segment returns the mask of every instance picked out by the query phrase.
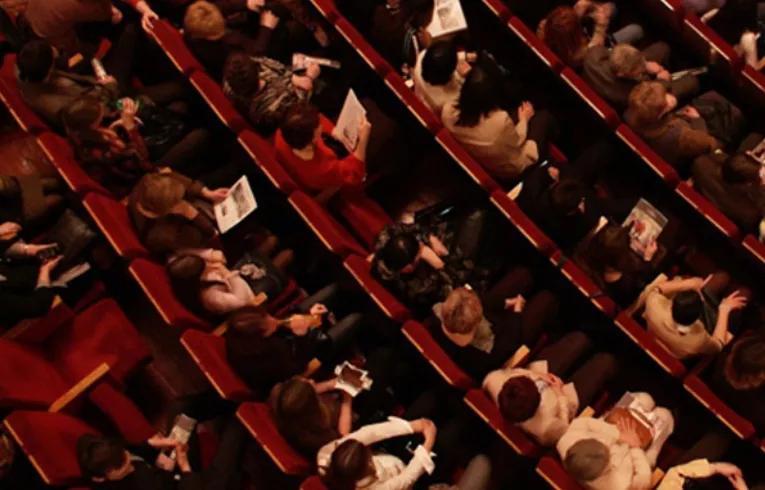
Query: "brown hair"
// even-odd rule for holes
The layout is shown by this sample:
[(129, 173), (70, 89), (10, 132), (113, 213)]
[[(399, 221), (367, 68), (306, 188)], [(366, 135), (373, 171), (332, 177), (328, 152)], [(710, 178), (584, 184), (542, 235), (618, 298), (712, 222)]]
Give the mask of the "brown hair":
[(370, 448), (360, 442), (353, 439), (348, 439), (336, 447), (332, 453), (330, 462), (323, 480), (327, 487), (331, 490), (354, 490), (359, 480), (371, 475), (374, 470), (372, 463), (373, 454)]
[(242, 333), (264, 337), (264, 333), (268, 327), (268, 320), (270, 316), (266, 309), (261, 306), (246, 306), (232, 312), (228, 319), (227, 323), (232, 330)]
[(206, 0), (198, 0), (187, 7), (183, 22), (185, 32), (192, 38), (201, 39), (220, 39), (225, 33), (225, 20), (219, 8), (214, 4)]
[(609, 59), (611, 66), (617, 74), (626, 75), (644, 71), (646, 61), (642, 52), (633, 46), (626, 44), (619, 44), (612, 49)]
[(453, 290), (447, 297), (443, 303), (441, 313), (443, 325), (447, 331), (457, 334), (467, 334), (473, 332), (478, 326), (483, 317), (483, 309), (479, 298), (477, 294), (471, 290), (462, 287)]
[(507, 380), (504, 384), (498, 396), (498, 405), (501, 413), (506, 420), (516, 423), (530, 419), (536, 412), (541, 401), (541, 396), (534, 381), (526, 376), (516, 376)]
[(581, 63), (581, 54), (587, 43), (580, 20), (573, 8), (566, 6), (560, 6), (556, 8), (547, 16), (543, 30), (543, 39), (553, 52), (555, 52), (567, 65), (576, 66)]
[(280, 128), (282, 136), (287, 144), (292, 148), (297, 149), (302, 149), (309, 145), (313, 140), (314, 134), (320, 123), (320, 113), (315, 107), (309, 104), (296, 104), (288, 110), (282, 123)]
[(137, 185), (139, 192), (137, 202), (143, 214), (157, 216), (163, 216), (170, 212), (174, 206), (181, 202), (184, 198), (186, 190), (183, 184), (171, 174), (161, 173), (150, 173), (143, 176)]
[(765, 335), (760, 333), (746, 335), (735, 341), (724, 362), (724, 374), (727, 381), (735, 390), (749, 390), (761, 388), (765, 383)]
[(659, 82), (650, 81), (641, 83), (632, 89), (629, 96), (628, 108), (627, 112), (630, 123), (636, 126), (651, 126), (659, 121), (663, 113), (666, 106), (666, 97), (667, 91), (663, 84)]

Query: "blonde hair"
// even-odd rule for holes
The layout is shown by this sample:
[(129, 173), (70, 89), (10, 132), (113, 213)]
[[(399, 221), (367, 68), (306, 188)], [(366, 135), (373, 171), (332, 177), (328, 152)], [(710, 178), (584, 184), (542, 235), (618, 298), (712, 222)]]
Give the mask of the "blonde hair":
[(667, 91), (663, 84), (656, 82), (642, 82), (633, 89), (629, 96), (629, 106), (628, 111), (631, 122), (638, 126), (649, 126), (658, 122), (662, 115), (667, 104), (666, 99)]
[(225, 33), (225, 20), (222, 13), (216, 5), (206, 0), (198, 0), (187, 7), (184, 19), (184, 30), (191, 38), (212, 39), (220, 39)]
[(473, 291), (466, 288), (457, 288), (451, 292), (443, 303), (441, 312), (443, 325), (449, 332), (457, 334), (467, 334), (473, 332), (477, 327), (483, 318), (483, 309), (478, 295)]
[(620, 44), (614, 47), (610, 55), (610, 62), (613, 69), (618, 73), (622, 75), (627, 75), (640, 74), (645, 68), (645, 58), (642, 52), (636, 48), (628, 44)]

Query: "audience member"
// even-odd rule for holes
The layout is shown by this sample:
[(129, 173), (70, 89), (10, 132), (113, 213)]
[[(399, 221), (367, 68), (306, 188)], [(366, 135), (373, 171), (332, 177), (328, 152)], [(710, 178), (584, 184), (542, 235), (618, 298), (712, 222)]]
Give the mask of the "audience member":
[(584, 60), (583, 73), (584, 78), (595, 91), (621, 112), (627, 108), (631, 91), (640, 82), (654, 80), (662, 82), (678, 100), (687, 100), (699, 91), (699, 82), (696, 77), (687, 75), (677, 80), (672, 80), (671, 74), (662, 66), (668, 57), (669, 47), (663, 43), (655, 43), (641, 51), (628, 44), (618, 44), (610, 50), (603, 46), (592, 47), (588, 50)]
[(532, 280), (530, 271), (519, 267), (510, 272), (482, 296), (472, 290), (462, 287), (453, 290), (444, 301), (433, 306), (434, 313), (441, 326), (432, 329), (432, 335), (453, 361), (475, 379), (482, 379), (489, 371), (500, 367), (509, 360), (521, 345), (533, 346), (545, 327), (555, 319), (558, 309), (557, 298), (548, 291), (542, 291), (530, 297), (528, 301), (523, 297), (531, 290)]
[(723, 298), (723, 293), (728, 289), (729, 277), (723, 273), (716, 273), (704, 279), (699, 277), (683, 279), (679, 278), (654, 283), (648, 291), (645, 301), (645, 310), (643, 314), (649, 330), (669, 349), (672, 354), (681, 359), (704, 354), (716, 354), (733, 338), (730, 332), (731, 314), (746, 306), (748, 293), (738, 290)]
[(762, 22), (765, 18), (765, 3), (757, 0), (727, 0), (720, 5), (715, 14), (706, 16), (708, 25), (713, 29), (739, 53), (743, 57), (747, 64), (757, 69), (761, 69), (761, 53), (759, 39), (762, 33)]
[(644, 438), (645, 430), (632, 416), (622, 415), (628, 409), (616, 409), (622, 412), (620, 416), (611, 418), (612, 412), (601, 418), (576, 417), (556, 445), (558, 452), (568, 473), (589, 489), (596, 490), (625, 490), (650, 488), (652, 471), (656, 464), (657, 457), (667, 439), (674, 429), (674, 418), (667, 408), (657, 407), (651, 396), (645, 393), (633, 393), (642, 410), (651, 415), (664, 429), (651, 437), (647, 442)]
[(419, 54), (412, 75), (415, 93), (434, 113), (440, 116), (444, 107), (457, 102), (466, 76), (472, 67), (466, 59), (460, 59), (464, 53), (459, 53), (455, 44), (450, 41), (439, 40), (434, 42), (430, 47)]
[(501, 107), (502, 103), (501, 96), (503, 92), (500, 81), (486, 70), (475, 66), (468, 74), (457, 102), (444, 106), (442, 117), (444, 124), (455, 137), (486, 169), (495, 178), (507, 181), (515, 179), (528, 167), (547, 157), (549, 142), (556, 130), (557, 124), (549, 113), (545, 112), (536, 113), (531, 102), (523, 102), (517, 110), (517, 122)]
[(377, 5), (372, 16), (369, 32), (370, 41), (385, 59), (397, 70), (408, 73), (415, 64), (420, 51), (427, 49), (432, 40), (430, 35), (426, 29), (432, 18), (434, 6), (433, 0), (387, 0)]
[(592, 356), (570, 375), (570, 382), (564, 383), (560, 377), (571, 371), (575, 364), (579, 363), (592, 348), (592, 341), (581, 332), (571, 332), (542, 350), (534, 361), (525, 368), (507, 367), (489, 373), (483, 381), (483, 388), (498, 406), (504, 418), (509, 422), (517, 424), (544, 446), (552, 446), (560, 439), (579, 410), (591, 404), (603, 389), (605, 384), (617, 374), (617, 364), (613, 354), (599, 353)]

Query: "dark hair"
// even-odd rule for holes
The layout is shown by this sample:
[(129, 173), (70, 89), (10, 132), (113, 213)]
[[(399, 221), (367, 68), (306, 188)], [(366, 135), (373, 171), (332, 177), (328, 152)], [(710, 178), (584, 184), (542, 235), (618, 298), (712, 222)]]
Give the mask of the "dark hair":
[(432, 43), (423, 56), (422, 65), (422, 78), (431, 85), (445, 85), (451, 80), (458, 63), (457, 50), (455, 44), (449, 41), (440, 40)]
[(765, 382), (765, 334), (760, 332), (746, 335), (735, 341), (725, 360), (724, 370), (726, 379), (735, 389), (742, 390), (759, 389)]
[(93, 97), (81, 97), (65, 108), (62, 114), (62, 119), (67, 132), (77, 132), (89, 130), (98, 120), (102, 114), (102, 105), (100, 101)]
[(586, 188), (580, 181), (573, 179), (561, 179), (558, 183), (552, 186), (549, 197), (550, 202), (554, 209), (559, 215), (563, 216), (571, 214), (576, 210), (582, 200), (586, 195)]
[(471, 127), (476, 125), (480, 122), (480, 118), (487, 115), (492, 111), (500, 107), (501, 88), (496, 78), (493, 74), (479, 66), (475, 66), (469, 72), (461, 90), (457, 105), (459, 112), (459, 117), (457, 121), (457, 125)]
[(384, 246), (380, 252), (380, 258), (386, 267), (391, 270), (397, 272), (409, 265), (414, 261), (419, 251), (420, 243), (416, 236), (412, 233), (403, 233), (391, 238)]
[(731, 490), (734, 488), (726, 476), (715, 474), (705, 478), (695, 478), (685, 477), (682, 488), (684, 490)]
[(182, 254), (173, 257), (166, 263), (166, 269), (175, 295), (184, 306), (195, 313), (204, 313), (200, 300), (200, 293), (202, 289), (206, 285), (202, 280), (202, 276), (206, 266), (206, 261), (197, 255), (187, 254)]
[(708, 25), (730, 44), (735, 45), (739, 44), (741, 36), (746, 30), (758, 32), (757, 17), (757, 0), (727, 0), (719, 10), (717, 14), (709, 20)]
[(305, 378), (295, 376), (281, 384), (274, 406), (274, 417), (280, 433), (292, 444), (299, 446), (305, 433), (310, 432), (318, 434), (325, 433), (331, 428), (331, 424), (329, 414), (323, 406), (315, 389)]
[(120, 468), (125, 462), (125, 453), (126, 449), (123, 443), (117, 440), (91, 434), (84, 434), (77, 441), (76, 448), (77, 458), (82, 474), (88, 478), (101, 478), (105, 477), (107, 472)]
[(323, 480), (326, 486), (331, 490), (355, 490), (358, 481), (370, 475), (372, 468), (372, 452), (370, 448), (363, 444), (353, 439), (348, 439), (336, 447), (332, 453), (330, 462)]
[(507, 380), (504, 384), (498, 396), (498, 403), (499, 409), (504, 418), (512, 423), (522, 422), (531, 418), (536, 412), (541, 401), (541, 397), (536, 385), (531, 379), (526, 376), (516, 376)]
[(223, 73), (223, 79), (236, 97), (250, 97), (258, 91), (260, 79), (259, 74), (260, 68), (258, 63), (247, 54), (243, 52), (235, 52), (228, 57), (225, 63)]
[(725, 160), (722, 166), (722, 175), (725, 181), (732, 184), (760, 183), (760, 163), (755, 161), (745, 154), (736, 154)]
[(320, 123), (320, 114), (317, 108), (309, 104), (296, 104), (288, 110), (280, 127), (282, 135), (285, 141), (291, 148), (298, 149), (304, 148), (313, 141), (315, 131)]
[(544, 29), (544, 41), (554, 53), (558, 55), (567, 65), (576, 66), (582, 61), (577, 59), (582, 49), (587, 43), (581, 22), (574, 9), (568, 6), (559, 6), (550, 12), (546, 19)]
[(27, 43), (22, 47), (17, 59), (17, 66), (19, 70), (19, 76), (22, 81), (33, 82), (41, 82), (46, 79), (54, 64), (54, 52), (53, 48), (47, 41), (41, 40), (34, 40)]
[(593, 237), (587, 250), (587, 261), (590, 266), (597, 271), (602, 274), (606, 268), (612, 268), (623, 273), (633, 272), (629, 258), (631, 252), (629, 230), (621, 226), (614, 224), (608, 224)]
[(683, 291), (676, 294), (673, 299), (671, 308), (673, 320), (677, 323), (684, 326), (688, 326), (692, 324), (701, 317), (703, 310), (703, 302), (700, 294), (696, 291)]
[(243, 333), (254, 336), (264, 337), (264, 333), (268, 326), (268, 320), (270, 316), (267, 310), (263, 307), (254, 305), (240, 308), (231, 313), (227, 321), (229, 328), (234, 331)]

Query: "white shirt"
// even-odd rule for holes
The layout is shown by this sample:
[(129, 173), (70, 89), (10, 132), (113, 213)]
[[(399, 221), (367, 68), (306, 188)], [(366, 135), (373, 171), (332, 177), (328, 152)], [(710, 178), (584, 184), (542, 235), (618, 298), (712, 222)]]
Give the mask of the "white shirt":
[(455, 71), (452, 76), (451, 80), (444, 85), (433, 85), (424, 80), (422, 76), (422, 62), (426, 51), (422, 51), (418, 56), (412, 77), (414, 84), (414, 90), (417, 97), (425, 103), (436, 115), (441, 116), (444, 105), (454, 103), (458, 100), (464, 80), (462, 76)]

